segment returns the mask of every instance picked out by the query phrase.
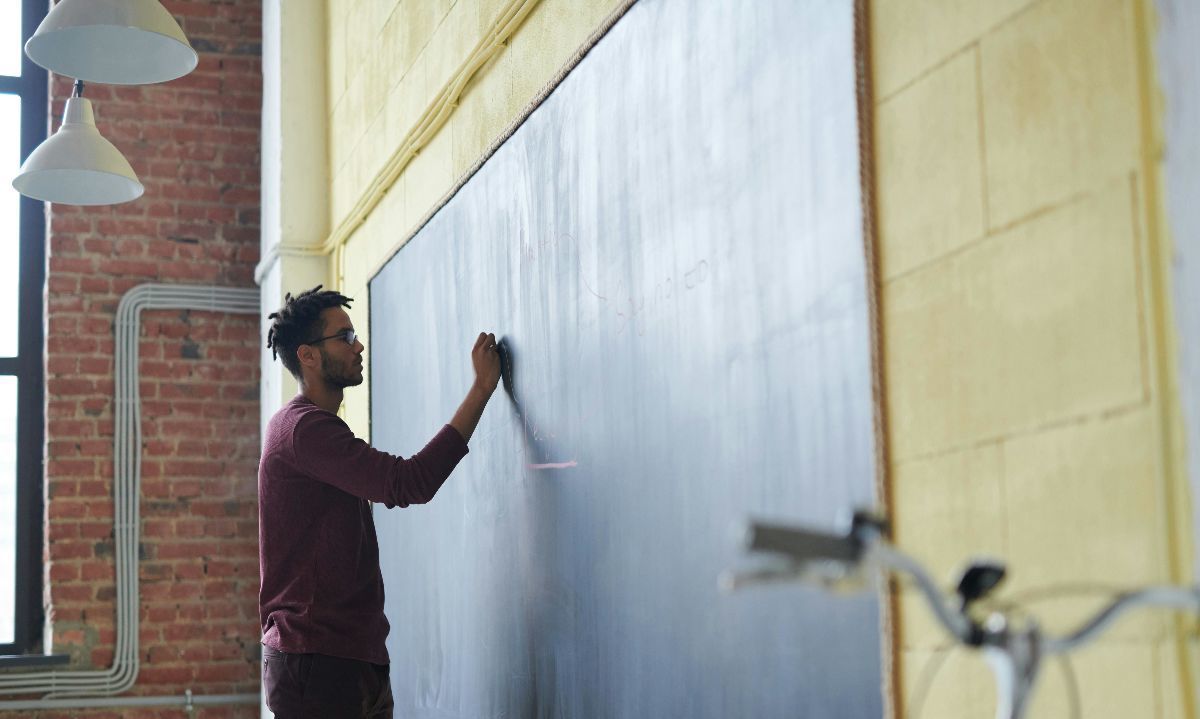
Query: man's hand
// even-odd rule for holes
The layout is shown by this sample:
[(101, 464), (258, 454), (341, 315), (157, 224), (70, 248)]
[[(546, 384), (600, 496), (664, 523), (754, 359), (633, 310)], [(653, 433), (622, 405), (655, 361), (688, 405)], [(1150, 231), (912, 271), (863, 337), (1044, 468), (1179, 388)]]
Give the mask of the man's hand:
[(472, 350), (472, 361), (476, 375), (476, 383), (490, 393), (494, 391), (499, 381), (501, 374), (501, 362), (496, 340), (493, 333), (480, 333)]
[(494, 334), (481, 332), (472, 349), (471, 356), (476, 377), (469, 392), (450, 423), (462, 436), (464, 441), (468, 441), (476, 428), (487, 402), (497, 387), (501, 373), (501, 361)]

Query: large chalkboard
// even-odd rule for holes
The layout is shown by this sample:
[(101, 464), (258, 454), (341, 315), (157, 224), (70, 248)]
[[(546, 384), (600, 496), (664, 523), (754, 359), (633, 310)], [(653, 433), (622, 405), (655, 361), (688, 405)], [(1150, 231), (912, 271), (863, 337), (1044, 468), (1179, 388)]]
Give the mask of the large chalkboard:
[(420, 448), (457, 407), (471, 379), (468, 348), (481, 329), (502, 335), (511, 360), (507, 388), (494, 395), (463, 463), (430, 505), (376, 513), (392, 631), (389, 642), (398, 715), (416, 717), (874, 717), (882, 714), (880, 619), (876, 595), (839, 598), (797, 587), (763, 588), (726, 596), (717, 590), (720, 571), (746, 562), (732, 530), (749, 515), (832, 527), (850, 508), (875, 502), (868, 287), (861, 228), (853, 5), (849, 0), (644, 0), (631, 8), (486, 163), (377, 274), (370, 286), (372, 441), (405, 456)]

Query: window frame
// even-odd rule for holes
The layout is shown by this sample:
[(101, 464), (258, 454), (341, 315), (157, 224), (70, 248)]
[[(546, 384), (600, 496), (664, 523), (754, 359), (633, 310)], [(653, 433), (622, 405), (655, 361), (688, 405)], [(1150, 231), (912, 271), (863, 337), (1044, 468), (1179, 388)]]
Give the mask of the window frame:
[[(19, 202), (19, 221), (18, 349), (16, 358), (0, 358), (0, 376), (17, 376), (15, 589), (13, 643), (0, 643), (0, 655), (20, 655), (40, 652), (42, 648), (44, 611), (42, 602), (43, 562), (44, 410), (44, 371), (43, 290), (46, 279), (46, 209), (43, 202), (22, 196)], [(49, 134), (49, 80), (47, 71), (33, 63), (23, 51), (24, 42), (31, 37), (47, 13), (50, 5), (44, 0), (22, 0), (21, 77), (0, 76), (0, 93), (18, 95), (21, 99), (20, 158), (22, 162)]]

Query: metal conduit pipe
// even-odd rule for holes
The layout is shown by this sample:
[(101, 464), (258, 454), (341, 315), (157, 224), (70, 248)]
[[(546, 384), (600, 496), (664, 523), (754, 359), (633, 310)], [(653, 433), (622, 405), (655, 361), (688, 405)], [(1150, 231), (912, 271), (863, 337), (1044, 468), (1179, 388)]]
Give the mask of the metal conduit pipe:
[(48, 700), (40, 699), (2, 702), (3, 708), (14, 710), (121, 708), (171, 706), (179, 706), (189, 709), (197, 707), (230, 704), (258, 704), (261, 698), (256, 694), (193, 695), (189, 693), (182, 695), (115, 697), (102, 697)]
[[(43, 671), (0, 675), (0, 695), (46, 693), (42, 700), (0, 701), (0, 709), (77, 708), (81, 706), (74, 697), (93, 697), (87, 706), (100, 706), (95, 698), (120, 694), (133, 686), (139, 670), (138, 625), (139, 592), (137, 567), (140, 520), (141, 448), (141, 421), (138, 362), (141, 311), (174, 309), (251, 314), (261, 311), (258, 289), (179, 285), (143, 284), (130, 289), (121, 299), (117, 310), (114, 352), (116, 416), (114, 431), (114, 498), (116, 585), (116, 644), (112, 666), (105, 670), (69, 671)], [(187, 704), (189, 695), (161, 697), (132, 697), (115, 701), (158, 701)], [(257, 695), (221, 695), (220, 703), (258, 702)], [(198, 696), (190, 698), (191, 703), (212, 703)]]

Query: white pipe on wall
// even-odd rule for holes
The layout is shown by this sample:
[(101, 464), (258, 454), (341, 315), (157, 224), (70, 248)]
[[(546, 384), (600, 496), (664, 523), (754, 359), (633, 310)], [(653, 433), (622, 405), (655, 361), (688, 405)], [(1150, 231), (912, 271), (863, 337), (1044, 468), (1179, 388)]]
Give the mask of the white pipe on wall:
[(0, 709), (10, 710), (83, 709), (179, 706), (189, 709), (196, 707), (230, 704), (259, 704), (259, 694), (192, 695), (189, 690), (187, 694), (181, 695), (81, 698), (77, 699), (42, 699), (0, 702)]
[[(0, 709), (76, 708), (101, 705), (96, 698), (120, 694), (133, 686), (139, 670), (138, 631), (139, 591), (137, 565), (140, 522), (141, 422), (138, 364), (138, 345), (142, 310), (181, 309), (249, 314), (260, 313), (258, 289), (201, 286), (145, 284), (130, 289), (121, 299), (117, 312), (114, 349), (116, 417), (114, 432), (114, 498), (116, 585), (116, 644), (112, 666), (105, 670), (69, 671), (46, 671), (0, 674), (0, 695), (46, 693), (41, 700), (0, 701)], [(192, 697), (188, 695), (167, 697), (131, 697), (113, 701), (125, 702), (159, 700), (169, 703), (210, 703), (213, 698), (222, 703), (258, 702), (258, 695), (222, 695), (218, 697)], [(89, 697), (83, 705), (75, 698)]]

